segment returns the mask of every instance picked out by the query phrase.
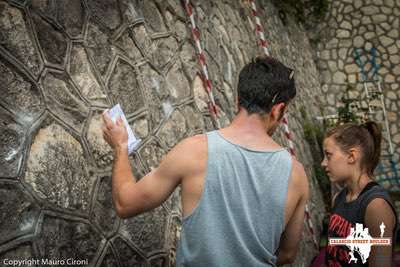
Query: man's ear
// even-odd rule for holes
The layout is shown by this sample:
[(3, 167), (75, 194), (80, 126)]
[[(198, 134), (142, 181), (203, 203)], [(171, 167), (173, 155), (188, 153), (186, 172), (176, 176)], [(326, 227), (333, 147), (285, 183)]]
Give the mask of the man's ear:
[(277, 121), (281, 120), (283, 116), (285, 111), (286, 105), (285, 103), (279, 103), (272, 106), (271, 113), (272, 119)]

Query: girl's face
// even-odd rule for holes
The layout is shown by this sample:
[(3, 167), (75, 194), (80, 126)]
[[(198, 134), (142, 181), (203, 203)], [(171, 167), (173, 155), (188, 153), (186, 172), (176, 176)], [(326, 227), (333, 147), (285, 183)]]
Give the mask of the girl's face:
[(333, 137), (329, 137), (324, 140), (323, 144), (324, 152), (324, 158), (321, 165), (325, 170), (330, 179), (331, 182), (343, 182), (350, 178), (353, 172), (354, 165), (350, 163), (352, 163), (351, 155), (349, 153), (343, 152), (339, 145), (335, 141)]

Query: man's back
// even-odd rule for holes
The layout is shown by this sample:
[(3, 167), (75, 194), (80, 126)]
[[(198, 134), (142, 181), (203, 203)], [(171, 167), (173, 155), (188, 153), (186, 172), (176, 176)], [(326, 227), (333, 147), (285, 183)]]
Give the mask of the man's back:
[[(230, 201), (225, 202), (225, 197), (209, 204), (211, 211), (215, 205), (217, 211), (214, 216), (207, 216), (207, 212), (200, 218), (204, 221), (216, 218), (217, 226), (213, 233), (218, 233), (226, 227), (231, 229), (243, 221), (248, 222), (238, 229), (235, 241), (239, 249), (229, 249), (225, 244), (232, 241), (228, 230), (223, 238), (221, 234), (213, 236), (205, 225), (204, 232), (198, 232), (197, 237), (210, 236), (210, 241), (202, 244), (212, 244), (216, 239), (221, 244), (213, 253), (218, 253), (223, 247), (224, 254), (217, 257), (224, 257), (228, 254), (237, 259), (236, 253), (255, 254), (251, 251), (265, 251), (264, 256), (257, 256), (268, 262), (273, 262), (271, 254), (277, 255), (277, 265), (293, 262), (299, 245), (304, 219), (304, 210), (308, 195), (308, 182), (302, 165), (292, 158), (290, 168), (289, 159), (266, 163), (253, 172), (251, 166), (256, 165), (264, 159), (246, 160), (245, 156), (238, 154), (231, 159), (228, 154), (223, 160), (214, 155), (213, 161), (208, 158), (207, 136), (201, 135), (185, 139), (177, 144), (163, 159), (159, 166), (137, 181), (130, 168), (128, 153), (128, 135), (121, 119), (115, 123), (104, 113), (103, 136), (114, 150), (114, 157), (112, 179), (112, 188), (113, 202), (118, 216), (125, 218), (131, 217), (159, 206), (172, 194), (177, 186), (182, 186), (183, 215), (201, 213), (194, 210), (199, 204), (199, 211), (203, 205), (202, 196), (208, 192), (207, 161), (213, 163), (219, 160), (224, 168), (216, 171), (220, 186), (215, 195), (221, 197), (223, 191)], [(282, 121), (291, 101), (295, 97), (296, 93), (293, 71), (274, 58), (268, 57), (257, 57), (240, 71), (237, 91), (238, 112), (229, 126), (218, 131), (227, 141), (249, 149), (263, 151), (267, 150), (287, 155), (285, 151), (274, 151), (283, 149), (270, 138)], [(244, 173), (242, 178), (231, 173), (238, 168)], [(275, 178), (268, 177), (268, 171), (277, 173)], [(236, 238), (242, 234), (247, 241), (241, 245), (241, 238)], [(267, 225), (273, 220), (277, 222), (272, 226)], [(280, 236), (279, 247), (276, 249), (278, 236)], [(274, 182), (269, 185), (264, 183), (268, 180)], [(223, 223), (218, 225), (219, 217)], [(223, 222), (226, 217), (230, 220)], [(262, 206), (265, 202), (269, 206)], [(258, 216), (259, 212), (264, 217)], [(217, 147), (215, 154), (219, 152)]]
[[(262, 147), (257, 142), (256, 138), (246, 140), (246, 135), (236, 143), (244, 143), (244, 147), (229, 141), (229, 130), (219, 132), (215, 131), (201, 136), (193, 137), (190, 145), (192, 149), (194, 171), (182, 180), (182, 199), (184, 212), (183, 229), (177, 257), (177, 266), (258, 266), (275, 265), (276, 259), (275, 254), (280, 244), (281, 235), (287, 223), (292, 216), (299, 201), (301, 192), (289, 192), (290, 197), (287, 201), (289, 183), (292, 169), (292, 159), (288, 152), (273, 142), (269, 143), (262, 140)], [(227, 134), (227, 138), (222, 135)]]

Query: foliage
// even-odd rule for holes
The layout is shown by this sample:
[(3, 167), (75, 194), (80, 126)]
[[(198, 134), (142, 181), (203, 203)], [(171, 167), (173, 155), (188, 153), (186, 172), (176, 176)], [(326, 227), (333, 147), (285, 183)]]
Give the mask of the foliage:
[(325, 119), (324, 124), (327, 128), (351, 122), (359, 124), (372, 119), (373, 110), (377, 107), (372, 104), (373, 100), (378, 100), (383, 93), (377, 92), (370, 92), (369, 96), (366, 100), (366, 105), (368, 106), (363, 106), (361, 99), (349, 97), (350, 91), (356, 90), (352, 86), (348, 85), (346, 89), (346, 94), (340, 99), (343, 105), (338, 108), (337, 118), (333, 119)]
[[(300, 110), (303, 120), (303, 127), (305, 140), (306, 140), (310, 147), (311, 152), (313, 160), (313, 166), (315, 177), (317, 178), (317, 182), (322, 192), (330, 192), (330, 181), (326, 173), (323, 169), (321, 165), (321, 161), (323, 160), (323, 149), (322, 145), (323, 141), (325, 128), (321, 124), (316, 121), (314, 121), (308, 116), (306, 111), (304, 107), (301, 107)], [(330, 206), (330, 194), (323, 194), (324, 204), (328, 210)]]
[(351, 122), (357, 122), (359, 119), (357, 115), (353, 112), (354, 102), (358, 100), (351, 99), (344, 97), (343, 96), (341, 100), (344, 105), (343, 107), (339, 107), (338, 110), (338, 115), (339, 119), (338, 122), (339, 124)]
[(301, 1), (295, 0), (274, 0), (275, 5), (277, 6), (280, 11), (286, 14), (294, 16), (300, 23), (306, 24), (310, 20), (315, 21), (319, 21), (324, 18), (328, 11), (329, 7), (329, 0), (299, 0)]

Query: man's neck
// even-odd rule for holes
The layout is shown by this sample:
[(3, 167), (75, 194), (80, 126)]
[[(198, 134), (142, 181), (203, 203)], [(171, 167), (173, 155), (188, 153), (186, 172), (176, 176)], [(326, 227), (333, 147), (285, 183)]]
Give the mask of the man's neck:
[(229, 126), (225, 128), (220, 130), (222, 134), (233, 142), (239, 144), (256, 149), (276, 149), (280, 147), (271, 137), (267, 132), (270, 130), (270, 126), (268, 117), (264, 118), (257, 114), (250, 114), (244, 109), (240, 109), (239, 113), (238, 113)]
[(271, 127), (268, 117), (264, 117), (258, 114), (249, 114), (244, 108), (240, 108), (239, 112), (233, 120), (229, 127), (234, 129), (240, 132), (247, 133), (251, 133), (255, 135), (262, 136), (270, 137), (268, 133)]

